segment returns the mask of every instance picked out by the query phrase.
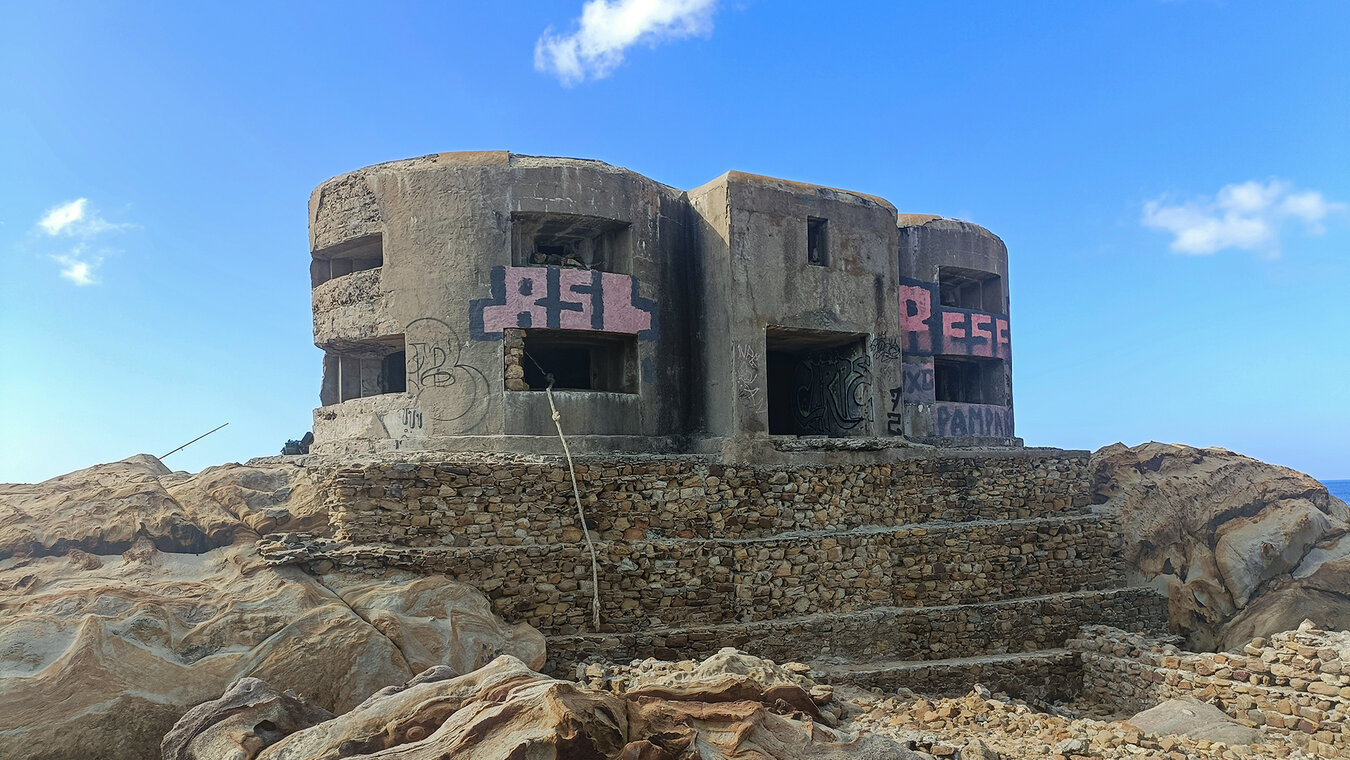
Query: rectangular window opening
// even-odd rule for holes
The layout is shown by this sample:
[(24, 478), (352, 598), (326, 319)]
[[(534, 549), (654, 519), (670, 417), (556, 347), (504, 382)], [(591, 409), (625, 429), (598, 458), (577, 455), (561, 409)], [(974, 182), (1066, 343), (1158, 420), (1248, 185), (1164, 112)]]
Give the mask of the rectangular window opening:
[(978, 359), (947, 357), (937, 357), (934, 361), (935, 400), (941, 402), (1006, 405), (1008, 399), (1004, 374), (1004, 361), (995, 359)]
[(351, 240), (329, 248), (312, 252), (311, 273), (312, 287), (316, 287), (325, 282), (356, 272), (380, 268), (383, 264), (382, 234), (374, 234)]
[(770, 327), (766, 330), (765, 359), (769, 434), (777, 435), (841, 437), (869, 435), (872, 421), (872, 382), (869, 359), (865, 349), (865, 336), (858, 334)]
[(829, 266), (828, 238), (828, 220), (820, 218), (807, 218), (807, 243), (808, 263), (817, 266)]
[(347, 341), (326, 350), (324, 361), (324, 376), (321, 388), (321, 403), (325, 406), (365, 397), (406, 391), (406, 351), (403, 335), (364, 341)]
[(1001, 277), (993, 273), (956, 267), (938, 267), (940, 305), (948, 307), (975, 310), (998, 314), (1006, 314), (1007, 310), (1004, 302)]
[(617, 220), (580, 215), (520, 212), (512, 214), (512, 261), (515, 266), (556, 266), (625, 274), (631, 274), (632, 229), (629, 223)]
[(552, 376), (554, 390), (637, 393), (636, 336), (582, 331), (513, 328), (506, 330), (505, 373), (507, 390), (543, 391), (548, 387), (548, 377)]

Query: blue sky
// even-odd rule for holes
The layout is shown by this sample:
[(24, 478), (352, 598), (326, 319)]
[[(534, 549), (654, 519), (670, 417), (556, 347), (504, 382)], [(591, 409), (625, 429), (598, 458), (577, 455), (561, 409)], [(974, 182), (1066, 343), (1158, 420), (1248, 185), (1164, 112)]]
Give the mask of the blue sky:
[(271, 454), (308, 429), (322, 367), (310, 335), (306, 202), (323, 179), (373, 163), (441, 151), (490, 149), (602, 159), (685, 189), (734, 169), (882, 194), (903, 211), (968, 218), (998, 233), (1009, 246), (1017, 431), (1029, 444), (1084, 448), (1157, 440), (1221, 446), (1330, 478), (1350, 478), (1350, 92), (1350, 3), (1221, 2), (833, 3), (683, 0), (559, 2), (382, 4), (9, 3), (0, 36), (0, 338), (0, 481), (30, 481), (140, 452), (161, 454), (227, 420), (230, 426), (165, 461), (184, 470)]

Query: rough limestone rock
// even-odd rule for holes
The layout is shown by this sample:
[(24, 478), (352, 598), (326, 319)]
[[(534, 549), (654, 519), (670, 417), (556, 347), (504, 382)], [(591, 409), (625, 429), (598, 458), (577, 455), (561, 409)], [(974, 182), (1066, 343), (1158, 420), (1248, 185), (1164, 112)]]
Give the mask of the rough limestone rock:
[[(705, 760), (794, 760), (798, 758), (845, 758), (915, 760), (921, 757), (889, 739), (840, 733), (784, 706), (751, 700), (711, 702), (608, 692), (537, 674), (519, 660), (504, 654), (474, 673), (447, 679), (419, 677), (402, 687), (376, 694), (345, 715), (295, 732), (251, 755), (229, 755), (237, 745), (221, 744), (226, 755), (192, 755), (190, 760), (332, 760), (339, 758), (397, 760), (536, 758), (606, 758), (632, 760), (670, 760), (698, 758)], [(213, 726), (194, 719), (211, 712), (193, 710), (171, 734), (197, 748), (200, 737), (220, 736)], [(687, 679), (680, 682), (694, 693), (699, 680)], [(257, 746), (257, 731), (247, 737)]]
[(1126, 722), (1145, 732), (1162, 736), (1177, 735), (1230, 744), (1254, 744), (1262, 739), (1261, 731), (1239, 723), (1215, 706), (1190, 698), (1179, 698), (1169, 700), (1133, 716)]
[(198, 553), (256, 537), (277, 527), (288, 530), (327, 531), (327, 519), (306, 469), (284, 461), (251, 465), (230, 464), (207, 469), (196, 475), (172, 472), (150, 455), (139, 455), (117, 462), (98, 465), (35, 484), (0, 484), (0, 558), (15, 555), (61, 555), (73, 548), (93, 554), (119, 554), (129, 549), (138, 537), (149, 538), (160, 551)]
[(260, 532), (277, 527), (327, 527), (314, 511), (306, 471), (290, 462), (218, 466), (194, 476), (168, 472), (151, 457), (138, 457), (69, 474), (40, 485), (0, 485), (0, 745), (7, 760), (88, 757), (112, 760), (149, 758), (165, 733), (189, 707), (214, 698), (246, 675), (293, 688), (299, 698), (330, 711), (348, 711), (375, 690), (437, 665), (462, 673), (504, 652), (540, 667), (544, 660), (544, 637), (527, 626), (509, 626), (493, 616), (486, 596), (440, 576), (313, 575), (297, 566), (271, 567), (260, 558), (254, 545)]
[(468, 673), (486, 665), (503, 653), (512, 653), (534, 668), (542, 668), (546, 657), (544, 636), (528, 625), (508, 626), (496, 617), (486, 596), (472, 586), (451, 581), (444, 576), (391, 572), (378, 579), (341, 573), (326, 573), (318, 579), (398, 649), (414, 674), (439, 665), (449, 666), (457, 674)]
[(654, 668), (638, 674), (626, 688), (626, 695), (631, 699), (653, 698), (671, 701), (716, 703), (739, 701), (748, 701), (777, 706), (780, 700), (786, 708), (811, 716), (813, 720), (833, 725), (837, 722), (832, 714), (827, 716), (821, 712), (809, 690), (817, 684), (798, 672), (729, 647), (698, 663), (672, 663), (665, 667)]
[(1310, 476), (1218, 448), (1201, 449), (1175, 444), (1148, 443), (1129, 448), (1117, 443), (1092, 454), (1095, 496), (1102, 509), (1116, 511), (1122, 524), (1125, 556), (1133, 582), (1151, 584), (1168, 594), (1173, 627), (1188, 636), (1192, 649), (1238, 648), (1249, 639), (1296, 627), (1300, 620), (1311, 616), (1325, 628), (1350, 628), (1350, 538), (1350, 509)]
[(233, 683), (220, 698), (198, 705), (187, 712), (161, 742), (161, 760), (201, 760), (205, 758), (231, 757), (237, 760), (253, 760), (261, 750), (287, 735), (332, 718), (332, 714), (295, 697), (292, 693), (279, 693), (257, 678), (245, 678)]

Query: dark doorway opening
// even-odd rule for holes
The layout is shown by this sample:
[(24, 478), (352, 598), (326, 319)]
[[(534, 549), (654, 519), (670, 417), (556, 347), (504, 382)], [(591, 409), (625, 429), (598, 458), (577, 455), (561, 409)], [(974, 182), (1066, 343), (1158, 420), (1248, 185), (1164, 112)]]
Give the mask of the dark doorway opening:
[(766, 369), (769, 434), (776, 435), (843, 437), (870, 434), (873, 415), (870, 358), (866, 351), (865, 336), (857, 334), (770, 327), (766, 331)]

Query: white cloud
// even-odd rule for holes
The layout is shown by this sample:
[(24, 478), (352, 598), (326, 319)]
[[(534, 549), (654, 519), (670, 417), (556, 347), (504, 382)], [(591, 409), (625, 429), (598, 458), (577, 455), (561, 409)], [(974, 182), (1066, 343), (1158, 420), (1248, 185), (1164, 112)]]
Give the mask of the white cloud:
[(1255, 180), (1223, 187), (1214, 198), (1204, 197), (1180, 203), (1168, 203), (1165, 197), (1146, 202), (1141, 221), (1145, 226), (1170, 232), (1173, 236), (1171, 250), (1184, 254), (1207, 255), (1229, 248), (1251, 251), (1275, 257), (1280, 255), (1281, 233), (1288, 222), (1299, 222), (1309, 234), (1318, 235), (1324, 232), (1323, 222), (1331, 215), (1346, 212), (1347, 204), (1329, 201), (1318, 191), (1294, 191), (1291, 183), (1276, 178), (1263, 183)]
[(81, 198), (59, 206), (50, 210), (37, 222), (50, 235), (56, 235), (67, 229), (72, 225), (80, 221), (84, 216), (87, 199)]
[(88, 261), (83, 261), (63, 255), (57, 255), (52, 258), (62, 265), (60, 276), (70, 280), (80, 287), (97, 283), (93, 276), (93, 270), (102, 260)]
[(98, 282), (94, 272), (102, 265), (104, 255), (115, 252), (99, 243), (107, 233), (128, 229), (134, 225), (107, 222), (92, 208), (85, 197), (50, 208), (37, 222), (36, 226), (48, 237), (74, 238), (67, 249), (57, 253), (48, 254), (51, 259), (60, 265), (60, 276), (79, 286), (93, 285)]
[(536, 70), (552, 73), (566, 86), (586, 80), (602, 78), (623, 62), (625, 49), (640, 42), (651, 44), (711, 32), (715, 0), (588, 0), (583, 7), (577, 30), (569, 35), (554, 35), (549, 27), (537, 42), (535, 52)]

